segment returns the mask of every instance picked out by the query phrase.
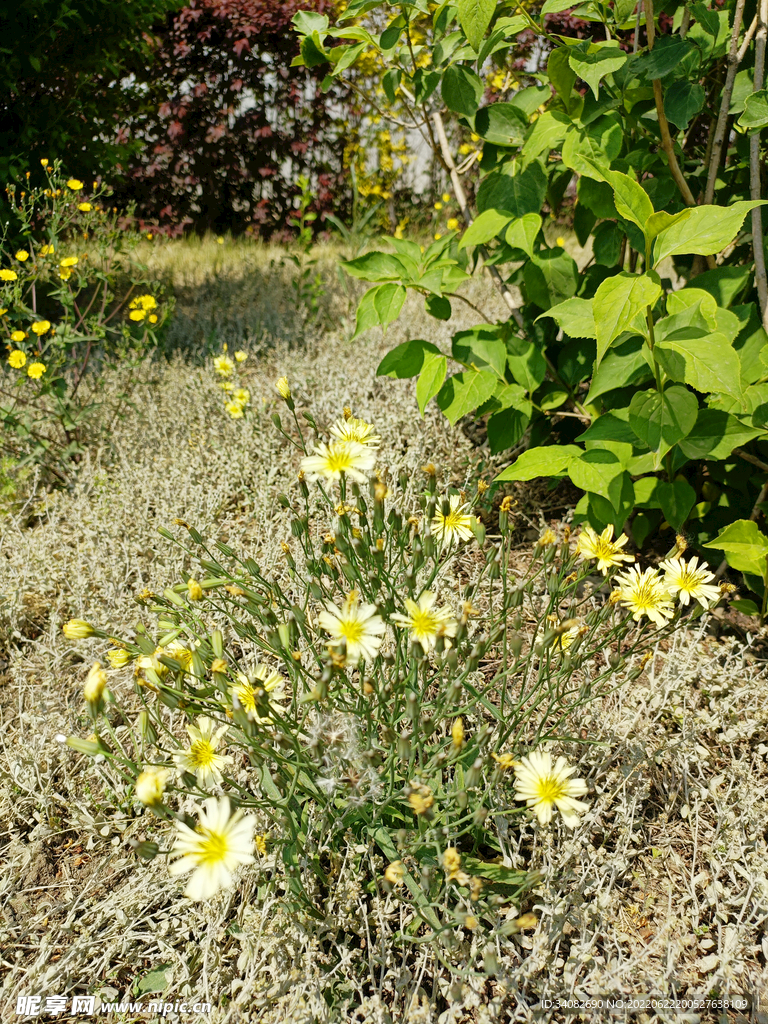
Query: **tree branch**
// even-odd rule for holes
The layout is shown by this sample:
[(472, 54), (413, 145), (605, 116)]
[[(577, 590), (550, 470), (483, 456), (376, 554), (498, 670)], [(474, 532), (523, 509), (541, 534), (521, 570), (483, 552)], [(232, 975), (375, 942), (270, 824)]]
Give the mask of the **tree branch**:
[[(752, 212), (752, 229), (755, 266), (755, 280), (764, 328), (768, 329), (768, 277), (766, 269), (761, 207), (756, 207)], [(768, 35), (768, 0), (760, 0), (758, 15), (759, 20), (755, 38), (755, 55), (754, 88), (756, 92), (763, 88), (765, 73), (766, 40)], [(750, 135), (750, 194), (753, 201), (762, 199), (761, 189), (760, 133), (759, 128)]]
[(739, 63), (739, 50), (738, 41), (741, 28), (746, 0), (737, 0), (734, 15), (734, 21), (729, 52), (727, 58), (728, 69), (715, 129), (713, 144), (709, 158), (707, 181), (703, 201), (705, 205), (712, 204), (714, 198), (715, 184), (720, 163), (722, 150), (725, 140), (728, 115), (735, 78)]

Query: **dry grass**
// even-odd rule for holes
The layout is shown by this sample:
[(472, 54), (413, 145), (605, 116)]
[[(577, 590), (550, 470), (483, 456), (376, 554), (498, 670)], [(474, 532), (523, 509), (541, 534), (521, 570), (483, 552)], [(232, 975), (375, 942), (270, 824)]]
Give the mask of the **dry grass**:
[[(403, 949), (392, 938), (402, 921), (396, 899), (371, 897), (359, 885), (361, 857), (379, 873), (383, 865), (374, 852), (350, 850), (327, 902), (324, 922), (288, 916), (263, 883), (269, 864), (244, 872), (237, 889), (200, 908), (180, 896), (184, 884), (169, 878), (162, 861), (137, 864), (128, 840), (152, 835), (149, 815), (138, 814), (109, 776), (58, 743), (55, 735), (88, 732), (80, 694), (85, 672), (100, 648), (90, 641), (65, 642), (60, 627), (71, 616), (126, 630), (141, 618), (132, 596), (144, 587), (161, 589), (178, 579), (184, 556), (156, 533), (178, 516), (255, 558), (264, 568), (279, 567), (283, 522), (275, 497), (295, 476), (294, 456), (271, 427), (270, 416), (278, 407), (272, 381), (286, 371), (299, 399), (324, 426), (346, 404), (378, 426), (392, 472), (412, 475), (429, 460), (456, 484), (470, 479), (487, 455), (434, 412), (419, 420), (411, 384), (376, 380), (375, 368), (383, 353), (406, 336), (399, 326), (351, 346), (344, 339), (345, 304), (334, 295), (329, 311), (343, 328), (316, 335), (290, 305), (283, 273), (267, 274), (271, 254), (242, 252), (210, 243), (156, 252), (180, 288), (177, 338), (187, 332), (190, 350), (223, 340), (252, 351), (247, 370), (255, 414), (247, 421), (228, 420), (211, 371), (183, 361), (144, 366), (133, 383), (133, 406), (115, 426), (110, 446), (90, 455), (74, 492), (48, 495), (0, 521), (0, 848), (1, 1017), (14, 1019), (16, 995), (93, 993), (107, 1001), (136, 998), (137, 983), (159, 967), (166, 971), (165, 1000), (210, 1001), (212, 1022), (475, 1022), (545, 1020), (551, 1013), (535, 1008), (541, 998), (582, 998), (587, 994), (748, 995), (754, 1007), (768, 1008), (767, 693), (766, 674), (749, 650), (700, 632), (681, 637), (631, 686), (587, 710), (579, 724), (585, 739), (578, 773), (589, 781), (591, 810), (573, 834), (563, 827), (510, 829), (505, 839), (512, 865), (541, 870), (545, 877), (530, 902), (540, 920), (535, 932), (508, 939), (462, 931), (440, 963), (431, 947)], [(447, 341), (447, 327), (425, 317), (413, 300), (404, 319), (411, 336)], [(482, 958), (495, 948), (500, 974), (489, 978)], [(481, 283), (472, 297), (501, 314)], [(301, 326), (303, 345), (290, 348), (292, 324)], [(116, 373), (106, 386), (118, 390), (127, 383)], [(700, 1020), (719, 1020), (716, 1010), (701, 1010)], [(681, 1019), (670, 1011), (644, 1019)]]

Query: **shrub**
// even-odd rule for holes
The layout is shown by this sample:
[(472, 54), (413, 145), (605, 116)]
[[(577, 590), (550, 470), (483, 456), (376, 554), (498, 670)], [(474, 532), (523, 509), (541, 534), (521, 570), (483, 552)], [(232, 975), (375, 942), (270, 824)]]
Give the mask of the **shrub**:
[[(428, 340), (409, 339), (386, 357), (378, 372), (392, 377), (417, 377), (420, 409), (434, 399), (452, 423), (468, 415), (484, 418), (490, 448), (518, 455), (499, 480), (569, 477), (584, 493), (575, 520), (618, 530), (632, 517), (631, 533), (639, 547), (660, 528), (683, 529), (701, 545), (735, 520), (760, 517), (768, 462), (768, 294), (762, 221), (760, 128), (767, 124), (760, 57), (753, 72), (746, 52), (766, 47), (743, 20), (743, 3), (729, 3), (717, 11), (673, 5), (674, 17), (655, 20), (653, 4), (620, 3), (589, 16), (600, 25), (598, 41), (552, 36), (545, 18), (571, 7), (563, 0), (546, 0), (537, 19), (525, 8), (509, 17), (502, 8), (476, 0), (462, 0), (421, 18), (429, 33), (415, 45), (411, 4), (352, 2), (332, 29), (310, 14), (296, 21), (306, 62), (326, 61), (331, 79), (344, 77), (348, 63), (374, 53), (386, 68), (382, 81), (389, 103), (404, 97), (449, 179), (461, 217), (424, 252), (414, 242), (389, 237), (389, 251), (370, 252), (345, 264), (348, 274), (375, 283), (358, 305), (357, 332), (397, 320), (408, 288), (424, 296), (427, 310), (439, 320), (449, 320), (462, 283), (482, 263), (510, 310), (506, 322), (478, 324), (453, 335), (450, 357), (460, 370), (449, 373), (448, 356)], [(514, 65), (517, 42), (522, 32), (535, 34), (545, 63), (514, 74), (515, 87), (502, 102), (486, 102), (482, 74)], [(389, 22), (383, 35), (370, 33), (358, 20), (374, 10)], [(473, 212), (463, 175), (474, 161), (480, 165)], [(569, 230), (544, 227), (568, 205), (573, 209)], [(482, 148), (457, 167), (456, 150), (462, 153), (471, 132)], [(587, 250), (580, 268), (562, 231)], [(443, 116), (454, 119), (453, 142)], [(520, 288), (519, 306), (510, 288)]]
[[(157, 295), (136, 255), (137, 236), (123, 229), (115, 212), (103, 207), (110, 190), (96, 186), (91, 194), (81, 180), (63, 176), (59, 161), (51, 165), (43, 159), (48, 180), (47, 188), (7, 187), (7, 197), (15, 212), (23, 241), (9, 246), (6, 237), (0, 247), (0, 327), (7, 351), (0, 379), (0, 414), (3, 424), (2, 454), (18, 467), (38, 463), (48, 478), (67, 484), (86, 444), (95, 440), (93, 414), (99, 403), (99, 372), (117, 362), (143, 359), (154, 346), (171, 307)], [(118, 415), (122, 397), (108, 413)]]
[[(571, 714), (643, 672), (651, 645), (678, 627), (686, 605), (695, 604), (697, 614), (720, 597), (707, 570), (674, 554), (662, 569), (637, 570), (610, 528), (600, 537), (585, 527), (577, 546), (548, 530), (541, 536), (529, 565), (519, 575), (511, 569), (513, 501), (504, 501), (493, 540), (479, 521), (488, 487), (480, 481), (474, 494), (438, 491), (435, 467), (425, 467), (425, 485), (416, 508), (404, 508), (398, 491), (409, 482), (388, 480), (384, 465), (374, 472), (380, 442), (373, 427), (345, 412), (321, 442), (309, 411), (299, 419), (286, 377), (276, 385), (288, 408), (289, 422), (274, 414), (275, 425), (295, 449), (301, 472), (291, 492), (276, 497), (285, 514), (284, 564), (271, 573), (222, 542), (211, 543), (181, 519), (184, 541), (163, 528), (159, 532), (185, 549), (190, 571), (161, 594), (144, 591), (137, 597), (142, 619), (127, 637), (76, 619), (63, 626), (68, 639), (109, 638), (105, 669), (96, 661), (85, 680), (84, 737), (70, 736), (68, 746), (95, 757), (113, 785), (174, 829), (156, 828), (147, 816), (137, 852), (148, 858), (170, 853), (174, 873), (194, 870), (185, 893), (207, 899), (258, 852), (261, 868), (270, 868), (287, 904), (323, 919), (323, 902), (343, 856), (359, 857), (367, 893), (394, 892), (414, 915), (401, 936), (449, 944), (457, 927), (510, 935), (531, 918), (499, 918), (502, 904), (517, 904), (535, 879), (496, 860), (504, 850), (494, 823), (532, 812), (543, 826), (558, 812), (570, 828), (580, 820), (587, 788), (564, 757), (552, 763), (553, 744), (569, 743)], [(303, 435), (310, 427), (315, 434), (311, 451)], [(619, 584), (609, 597), (603, 582)]]

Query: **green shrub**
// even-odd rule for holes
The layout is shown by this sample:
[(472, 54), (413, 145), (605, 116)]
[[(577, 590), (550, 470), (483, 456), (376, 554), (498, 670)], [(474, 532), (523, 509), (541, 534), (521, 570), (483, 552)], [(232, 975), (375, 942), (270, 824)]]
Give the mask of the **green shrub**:
[[(321, 442), (310, 413), (298, 419), (286, 377), (276, 385), (291, 415), (288, 425), (275, 413), (275, 425), (295, 448), (300, 474), (290, 493), (276, 497), (285, 514), (284, 564), (269, 573), (222, 542), (210, 543), (189, 524), (177, 519), (190, 571), (161, 594), (144, 591), (137, 598), (142, 611), (133, 634), (123, 637), (80, 620), (63, 626), (68, 639), (109, 638), (108, 672), (96, 661), (87, 676), (81, 736), (69, 737), (69, 746), (97, 758), (114, 786), (176, 828), (146, 831), (140, 855), (171, 854), (175, 874), (195, 869), (186, 894), (205, 899), (229, 882), (236, 865), (253, 861), (254, 847), (274, 875), (258, 891), (281, 886), (288, 904), (322, 919), (324, 897), (344, 856), (359, 858), (368, 893), (396, 890), (412, 915), (402, 934), (450, 944), (456, 927), (510, 934), (527, 920), (498, 916), (505, 902), (517, 905), (535, 878), (505, 865), (496, 821), (534, 812), (543, 827), (557, 811), (572, 828), (586, 808), (587, 787), (564, 758), (553, 763), (553, 744), (574, 750), (572, 714), (640, 675), (654, 643), (677, 628), (687, 604), (698, 614), (721, 595), (705, 567), (673, 557), (658, 571), (621, 567), (635, 559), (622, 551), (628, 539), (584, 529), (574, 551), (569, 535), (545, 530), (524, 573), (512, 570), (514, 502), (504, 500), (494, 537), (487, 534), (476, 513), (489, 514), (482, 481), (473, 494), (439, 492), (434, 466), (425, 466), (425, 485), (415, 509), (402, 506), (407, 481), (388, 480), (374, 428), (346, 412)], [(311, 452), (303, 436), (310, 426), (315, 434)], [(205, 800), (199, 823), (191, 807)]]
[[(330, 29), (309, 13), (296, 22), (305, 61), (330, 63), (330, 78), (343, 76), (350, 61), (374, 52), (385, 68), (381, 86), (390, 106), (404, 101), (441, 162), (462, 214), (464, 228), (439, 235), (426, 251), (412, 241), (387, 237), (388, 251), (369, 252), (344, 264), (349, 275), (375, 283), (358, 304), (357, 332), (396, 321), (409, 288), (424, 296), (427, 310), (438, 320), (449, 320), (462, 283), (482, 264), (508, 305), (509, 319), (456, 332), (448, 356), (429, 340), (409, 339), (387, 355), (378, 373), (395, 378), (416, 377), (420, 410), (433, 398), (452, 424), (468, 414), (485, 419), (490, 449), (519, 456), (498, 480), (569, 479), (584, 491), (574, 521), (621, 530), (628, 519), (638, 548), (661, 527), (682, 530), (701, 545), (737, 519), (756, 519), (763, 510), (768, 453), (768, 294), (762, 221), (760, 128), (768, 124), (761, 71), (750, 68), (750, 46), (765, 51), (764, 38), (751, 43), (742, 3), (729, 2), (720, 10), (666, 4), (668, 34), (660, 34), (652, 2), (577, 9), (599, 27), (600, 41), (554, 36), (547, 29), (547, 17), (573, 7), (564, 0), (547, 0), (537, 15), (475, 0), (439, 5), (358, 1)], [(519, 33), (536, 33), (542, 56), (503, 102), (486, 103), (482, 76), (492, 67), (511, 68)], [(470, 133), (480, 140), (479, 179), (464, 178), (473, 161), (456, 166)], [(360, 22), (374, 11), (388, 22), (385, 32), (373, 34)], [(584, 252), (581, 268), (572, 254), (577, 242)], [(547, 229), (547, 216), (570, 226)], [(519, 308), (510, 288), (517, 286), (523, 298)]]
[[(19, 467), (37, 463), (49, 478), (67, 484), (86, 445), (95, 440), (93, 415), (100, 403), (100, 372), (119, 362), (140, 361), (153, 349), (171, 308), (169, 302), (160, 300), (135, 252), (139, 237), (123, 228), (114, 211), (103, 208), (110, 190), (95, 186), (91, 195), (80, 180), (63, 176), (58, 162), (51, 166), (44, 160), (49, 185), (44, 189), (21, 189), (13, 184), (6, 189), (25, 242), (20, 246), (0, 243), (0, 328), (7, 351), (0, 377), (0, 415), (3, 425), (2, 453)], [(121, 395), (109, 406), (108, 415), (119, 414)]]

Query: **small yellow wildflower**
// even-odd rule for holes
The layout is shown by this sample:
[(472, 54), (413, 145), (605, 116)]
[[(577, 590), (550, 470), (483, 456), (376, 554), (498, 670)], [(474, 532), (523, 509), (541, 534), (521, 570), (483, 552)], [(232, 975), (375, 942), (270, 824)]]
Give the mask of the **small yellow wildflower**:
[(468, 506), (462, 502), (459, 495), (454, 494), (449, 497), (446, 511), (439, 505), (431, 522), (432, 533), (442, 546), (447, 547), (454, 543), (471, 539), (473, 535), (471, 526), (472, 518), (467, 510)]
[(19, 250), (15, 253), (15, 257), (19, 262), (24, 262), (29, 259), (29, 253), (25, 250)]
[(633, 619), (638, 622), (645, 615), (660, 628), (673, 616), (672, 596), (668, 588), (666, 580), (661, 578), (655, 568), (649, 566), (642, 574), (636, 566), (632, 566), (623, 573), (617, 575), (616, 580), (622, 605), (631, 610)]
[(225, 403), (225, 409), (231, 418), (235, 419), (244, 418), (244, 413), (243, 406), (235, 401)]
[(100, 662), (95, 662), (90, 670), (89, 670), (83, 692), (83, 696), (89, 704), (96, 705), (101, 702), (105, 690), (107, 686), (107, 677), (106, 673), (102, 668)]
[(447, 222), (447, 227), (449, 231), (455, 231), (459, 230), (460, 224), (459, 220), (456, 218), (449, 218)]
[(47, 158), (40, 158), (40, 163), (43, 168), (47, 167), (49, 162)]
[(565, 239), (561, 236), (556, 237), (556, 245), (560, 247), (564, 247), (565, 243)]
[(161, 803), (163, 798), (166, 783), (171, 773), (170, 770), (148, 765), (139, 775), (135, 784), (135, 794), (138, 800), (147, 806), (153, 806)]
[(608, 525), (599, 536), (589, 525), (583, 527), (578, 540), (576, 552), (584, 558), (590, 560), (597, 560), (597, 568), (603, 575), (607, 574), (608, 569), (620, 565), (622, 561), (633, 562), (635, 557), (621, 550), (628, 541), (628, 537), (622, 533), (614, 542), (613, 538), (614, 530), (613, 525)]
[(53, 243), (42, 246), (40, 250), (40, 255), (44, 257), (53, 254), (55, 251), (55, 247)]
[(442, 194), (442, 199), (444, 203), (450, 202), (451, 198), (450, 194), (446, 192)]
[(93, 626), (84, 620), (76, 619), (68, 621), (63, 627), (63, 632), (66, 638), (71, 640), (88, 638), (94, 635), (95, 631)]
[(223, 354), (214, 358), (214, 367), (217, 373), (222, 376), (228, 376), (232, 373), (235, 364), (229, 356)]
[(278, 392), (283, 399), (287, 400), (291, 398), (291, 393), (287, 377), (283, 377), (279, 378), (275, 385)]
[(497, 763), (499, 769), (503, 771), (516, 767), (520, 762), (510, 753), (504, 753), (499, 755), (494, 752), (492, 756)]
[(573, 829), (579, 822), (579, 815), (588, 809), (588, 805), (575, 798), (586, 794), (587, 786), (584, 780), (569, 778), (576, 770), (576, 766), (568, 766), (564, 757), (559, 757), (553, 767), (551, 755), (548, 751), (535, 751), (523, 758), (516, 767), (516, 799), (523, 801), (534, 811), (541, 825), (547, 825), (551, 820), (554, 806), (559, 810), (566, 825)]
[(191, 601), (200, 601), (203, 596), (203, 590), (200, 584), (196, 579), (190, 578), (187, 582), (188, 594)]
[(31, 329), (38, 337), (46, 333), (51, 327), (51, 323), (46, 320), (42, 320), (36, 322), (31, 325)]
[(11, 282), (17, 280), (17, 276), (16, 272), (11, 270), (5, 269), (0, 269), (0, 280), (7, 282)]
[(235, 351), (235, 358), (236, 362), (241, 363), (247, 360), (248, 354), (241, 350)]
[(77, 191), (82, 190), (84, 186), (84, 182), (74, 178), (70, 178), (72, 179), (68, 179), (66, 183), (68, 188), (73, 191)]
[(403, 882), (404, 874), (404, 867), (402, 861), (396, 860), (389, 864), (386, 869), (384, 875), (385, 880), (391, 885), (398, 885)]
[(92, 209), (92, 204), (88, 202), (83, 202), (78, 205), (78, 210), (82, 212), (90, 212)]
[(435, 202), (434, 207), (435, 211), (439, 211), (443, 209), (443, 203), (438, 201), (439, 202)]
[(454, 749), (459, 750), (463, 747), (465, 738), (465, 730), (463, 720), (460, 716), (454, 722), (452, 726), (451, 733), (452, 745)]
[(8, 361), (11, 367), (15, 369), (21, 369), (25, 364), (27, 359), (26, 355), (23, 351), (16, 349), (9, 354)]
[(10, 336), (12, 341), (17, 342), (17, 343), (23, 341), (27, 336), (26, 332), (19, 330), (14, 330)]
[(46, 366), (42, 362), (36, 361), (28, 365), (27, 372), (28, 376), (33, 379), (38, 379), (46, 372)]

